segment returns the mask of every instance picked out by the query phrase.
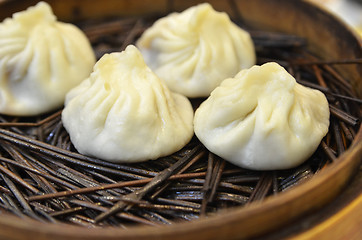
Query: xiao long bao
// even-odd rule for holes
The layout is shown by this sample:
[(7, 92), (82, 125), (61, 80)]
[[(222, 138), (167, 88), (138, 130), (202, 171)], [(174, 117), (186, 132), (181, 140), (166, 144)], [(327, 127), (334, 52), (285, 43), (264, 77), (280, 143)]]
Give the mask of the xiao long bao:
[(146, 62), (151, 69), (162, 79), (163, 79), (171, 90), (182, 94), (188, 97), (207, 97), (214, 88), (218, 86), (223, 79), (232, 77), (242, 69), (248, 68), (255, 64), (256, 57), (253, 43), (249, 34), (244, 30), (240, 28), (232, 22), (226, 13), (216, 12), (209, 3), (205, 3), (190, 8), (180, 13), (173, 13), (155, 22), (153, 26), (146, 30), (137, 42), (137, 45), (143, 55)]
[(62, 114), (62, 121), (71, 138), (73, 144), (80, 153), (115, 162), (136, 162), (154, 159), (171, 154), (179, 150), (189, 142), (193, 135), (193, 110), (191, 104), (187, 98), (179, 94), (171, 92), (163, 82), (146, 65), (141, 54), (135, 46), (129, 45), (124, 52), (106, 54), (96, 63), (90, 77), (69, 92), (66, 97), (65, 107)]
[(292, 168), (300, 164), (313, 154), (323, 137), (327, 134), (329, 125), (329, 108), (327, 100), (323, 93), (300, 85), (284, 68), (275, 63), (267, 63), (261, 66), (254, 66), (249, 69), (240, 71), (235, 77), (224, 80), (211, 94), (211, 96), (195, 111), (194, 125), (195, 133), (202, 143), (212, 152), (238, 166), (255, 170), (272, 170)]
[(15, 13), (12, 18), (5, 19), (0, 25), (0, 113), (11, 115), (26, 116), (41, 114), (59, 107), (63, 105), (66, 93), (72, 88), (77, 85), (89, 75), (95, 62), (95, 56), (88, 40), (81, 30), (74, 25), (60, 22), (57, 21), (50, 7), (47, 3), (41, 2), (35, 6), (21, 12)]

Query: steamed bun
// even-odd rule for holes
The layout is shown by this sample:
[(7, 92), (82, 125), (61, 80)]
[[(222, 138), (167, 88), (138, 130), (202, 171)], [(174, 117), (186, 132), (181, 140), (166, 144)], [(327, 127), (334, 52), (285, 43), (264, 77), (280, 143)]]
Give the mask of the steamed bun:
[(294, 78), (283, 68), (276, 63), (267, 63), (261, 66), (254, 66), (247, 70), (240, 71), (235, 77), (224, 80), (221, 85), (212, 92), (210, 97), (196, 110), (194, 120), (194, 128), (196, 136), (210, 151), (238, 166), (256, 170), (271, 170), (291, 168), (300, 164), (313, 154), (322, 139), (328, 131), (329, 123), (329, 107), (325, 95), (317, 90), (313, 90), (298, 84)]
[(64, 126), (70, 135), (71, 141), (80, 153), (115, 162), (135, 162), (153, 159), (172, 154), (182, 148), (190, 141), (193, 135), (193, 110), (191, 104), (187, 98), (179, 94), (171, 92), (166, 86), (146, 65), (140, 53), (135, 46), (130, 45), (122, 53), (113, 53), (104, 55), (96, 64), (89, 78), (67, 93), (65, 107), (62, 114), (62, 119)]
[(95, 62), (95, 56), (88, 40), (84, 34), (75, 25), (58, 22), (51, 9), (47, 3), (41, 2), (35, 6), (29, 8), (25, 11), (15, 13), (12, 18), (5, 19), (0, 25), (0, 113), (11, 115), (16, 115), (23, 116), (40, 114), (62, 106), (64, 102), (65, 94), (72, 88), (88, 77)]
[(188, 97), (207, 97), (213, 89), (218, 86), (223, 79), (232, 77), (242, 69), (248, 68), (255, 64), (256, 59), (254, 46), (250, 36), (246, 31), (240, 28), (232, 22), (226, 13), (216, 12), (207, 2), (190, 8), (181, 13), (173, 13), (155, 22), (153, 26), (146, 30), (137, 42), (137, 45), (144, 57), (145, 61), (152, 70), (161, 78), (165, 80), (167, 85), (171, 90), (182, 94)]

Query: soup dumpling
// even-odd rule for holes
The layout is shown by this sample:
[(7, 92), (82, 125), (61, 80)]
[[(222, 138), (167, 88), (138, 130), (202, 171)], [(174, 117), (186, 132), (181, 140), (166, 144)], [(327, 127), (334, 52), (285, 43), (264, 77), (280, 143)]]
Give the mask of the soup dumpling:
[(173, 13), (155, 22), (153, 26), (146, 30), (138, 41), (137, 45), (144, 57), (146, 62), (150, 67), (160, 78), (164, 79), (171, 90), (182, 94), (188, 97), (207, 97), (215, 87), (217, 87), (224, 78), (232, 77), (242, 69), (248, 68), (255, 64), (256, 60), (254, 46), (249, 33), (232, 23), (227, 14), (215, 11), (210, 4), (205, 3), (190, 8), (180, 13)]
[(80, 153), (115, 162), (136, 162), (154, 159), (174, 153), (184, 147), (191, 139), (193, 135), (193, 110), (191, 104), (187, 98), (179, 94), (171, 92), (163, 82), (148, 68), (136, 47), (129, 45), (124, 52), (106, 54), (95, 64), (94, 69), (89, 78), (73, 89), (67, 94), (65, 108), (62, 114), (62, 119), (64, 126), (70, 135), (72, 143)]
[(271, 170), (291, 168), (300, 164), (313, 154), (322, 139), (328, 131), (329, 123), (329, 106), (325, 95), (319, 91), (308, 88), (297, 83), (295, 79), (282, 67), (275, 63), (267, 63), (261, 66), (254, 66), (249, 69), (240, 71), (235, 77), (224, 80), (221, 85), (212, 92), (210, 97), (195, 111), (194, 124), (195, 134), (206, 147), (212, 152), (240, 167), (257, 170)]
[(0, 25), (0, 113), (11, 115), (26, 116), (41, 114), (55, 109), (61, 107), (64, 103), (65, 96), (68, 91), (90, 75), (95, 62), (95, 55), (88, 40), (81, 30), (74, 25), (57, 21), (49, 5), (43, 1), (34, 6), (24, 11), (15, 13), (12, 18), (5, 19)]

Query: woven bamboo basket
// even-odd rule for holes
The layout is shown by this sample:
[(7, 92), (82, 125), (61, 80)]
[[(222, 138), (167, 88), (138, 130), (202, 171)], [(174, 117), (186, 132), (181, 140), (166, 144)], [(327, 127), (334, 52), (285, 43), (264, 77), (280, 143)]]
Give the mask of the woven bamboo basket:
[[(259, 236), (280, 229), (285, 225), (312, 212), (317, 211), (337, 197), (355, 175), (357, 170), (361, 166), (362, 152), (362, 132), (360, 128), (353, 142), (347, 151), (325, 169), (306, 182), (299, 185), (290, 190), (268, 198), (260, 202), (251, 203), (247, 206), (223, 211), (213, 216), (167, 226), (156, 227), (138, 226), (123, 229), (111, 227), (91, 229), (65, 224), (42, 223), (32, 219), (21, 219), (11, 214), (2, 213), (0, 217), (0, 238), (17, 240), (26, 239), (51, 240), (62, 239), (100, 239), (104, 240), (119, 239), (198, 239), (241, 239)], [(209, 1), (217, 10), (226, 12), (233, 18), (242, 17), (245, 22), (260, 29), (278, 31), (303, 37), (308, 40), (308, 45), (311, 51), (325, 60), (346, 59), (356, 59), (362, 57), (361, 40), (343, 23), (335, 17), (316, 6), (304, 1), (272, 0), (246, 0), (224, 1), (213, 0)], [(111, 16), (140, 16), (160, 14), (164, 15), (172, 11), (179, 11), (203, 1), (179, 0), (145, 0), (141, 1), (119, 0), (105, 0), (101, 1), (83, 0), (48, 0), (58, 18), (66, 22), (71, 22), (87, 19), (96, 19)], [(337, 71), (350, 82), (359, 97), (362, 97), (362, 68), (358, 64), (341, 65), (336, 66)], [(0, 1), (0, 18), (10, 17), (12, 13), (25, 9), (29, 6), (34, 5), (37, 1)]]

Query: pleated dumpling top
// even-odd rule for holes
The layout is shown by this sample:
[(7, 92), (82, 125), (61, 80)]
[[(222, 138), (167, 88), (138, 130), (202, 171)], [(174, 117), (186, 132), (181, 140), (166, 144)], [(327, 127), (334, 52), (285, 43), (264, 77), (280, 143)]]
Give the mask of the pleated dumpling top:
[(136, 162), (154, 159), (174, 153), (186, 145), (191, 139), (193, 135), (193, 110), (191, 104), (187, 98), (179, 94), (171, 92), (164, 83), (147, 66), (137, 48), (131, 45), (122, 52), (113, 53), (104, 55), (96, 64), (90, 77), (68, 93), (64, 110), (62, 116), (64, 126), (69, 133), (73, 144), (80, 153), (115, 162)]
[(11, 115), (26, 116), (41, 114), (53, 110), (62, 106), (67, 92), (89, 76), (95, 62), (95, 55), (88, 40), (81, 30), (74, 25), (65, 23), (59, 22), (54, 15), (50, 6), (44, 2), (40, 2), (35, 6), (31, 7), (24, 11), (15, 13), (12, 18), (5, 19), (0, 25), (0, 113)]
[(171, 90), (182, 94), (188, 97), (205, 97), (226, 78), (232, 77), (241, 70), (250, 67), (256, 63), (256, 56), (253, 43), (248, 32), (242, 29), (232, 22), (226, 13), (215, 11), (210, 4), (204, 3), (199, 5), (192, 7), (180, 13), (173, 13), (155, 22), (154, 25), (147, 29), (139, 39), (137, 45), (144, 57), (146, 62), (150, 67), (160, 78), (164, 79)]
[(260, 66), (253, 66), (252, 68), (240, 71), (235, 77), (224, 80), (221, 85), (212, 92), (210, 97), (195, 111), (194, 126), (195, 134), (210, 151), (238, 166), (256, 170), (272, 170), (292, 168), (300, 164), (311, 156), (317, 148), (323, 137), (327, 134), (329, 125), (329, 106), (325, 95), (319, 91), (308, 88), (297, 83), (295, 79), (282, 67), (276, 63), (267, 63)]

